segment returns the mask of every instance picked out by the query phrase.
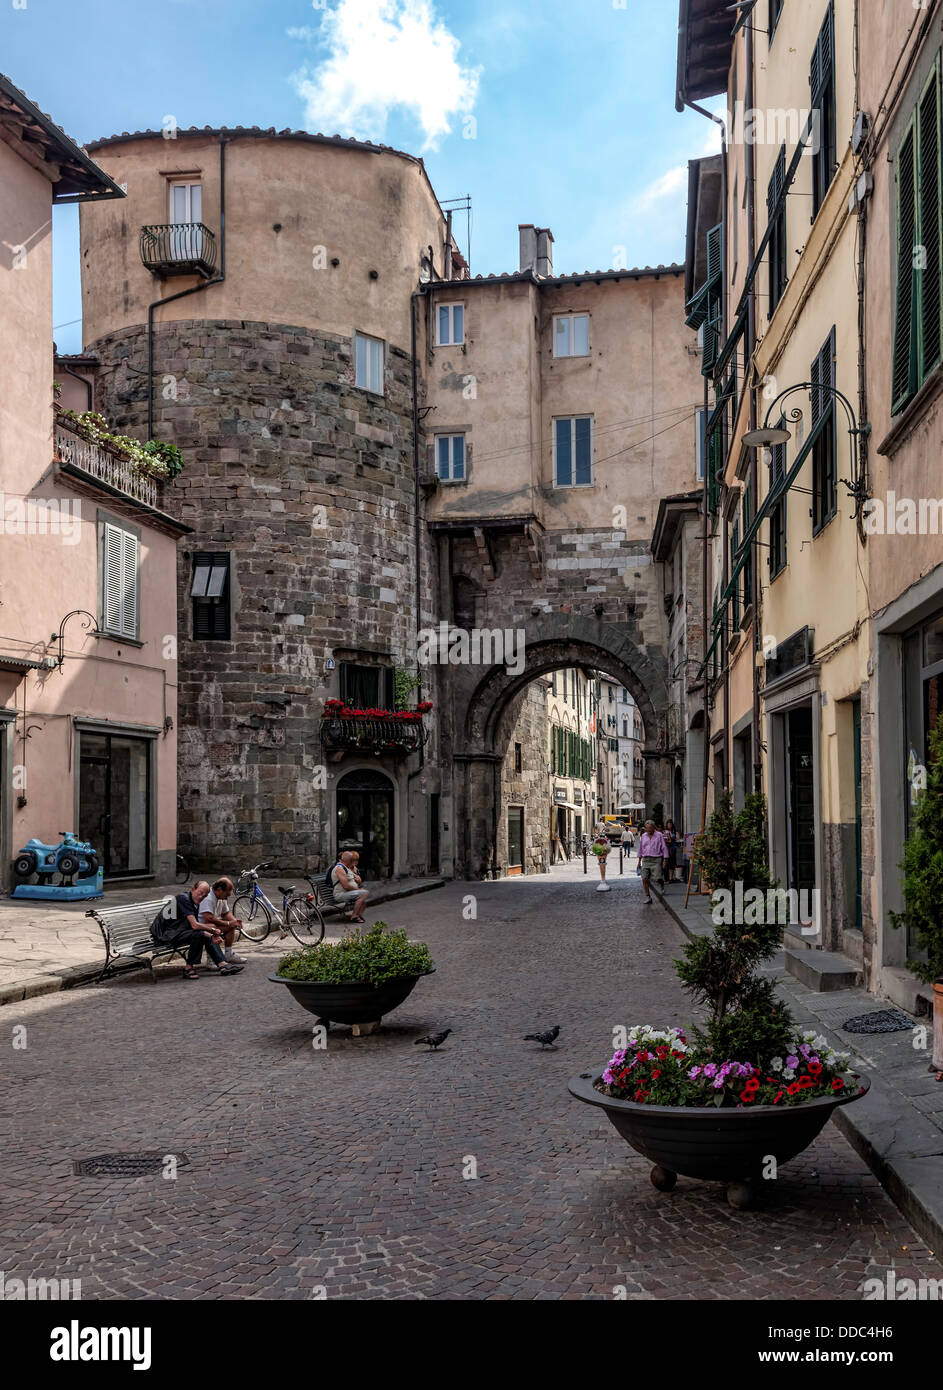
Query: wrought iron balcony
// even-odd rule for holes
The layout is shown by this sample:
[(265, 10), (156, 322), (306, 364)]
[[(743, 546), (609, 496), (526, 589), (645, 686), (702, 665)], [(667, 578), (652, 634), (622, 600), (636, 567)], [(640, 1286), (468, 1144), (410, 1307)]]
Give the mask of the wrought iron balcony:
[(104, 444), (93, 443), (86, 439), (61, 418), (57, 418), (55, 424), (55, 446), (57, 462), (77, 476), (85, 475), (87, 479), (126, 496), (151, 508), (157, 508), (159, 501), (159, 485), (157, 481), (133, 467), (128, 458)]
[(161, 277), (196, 274), (210, 278), (216, 273), (217, 257), (216, 239), (213, 232), (202, 223), (174, 223), (162, 225), (144, 225), (140, 233), (140, 251), (143, 264), (154, 273)]
[(337, 760), (345, 753), (369, 754), (373, 756), (403, 757), (417, 751), (425, 741), (426, 732), (420, 720), (399, 719), (394, 716), (383, 718), (327, 716), (320, 721), (320, 739), (325, 750)]

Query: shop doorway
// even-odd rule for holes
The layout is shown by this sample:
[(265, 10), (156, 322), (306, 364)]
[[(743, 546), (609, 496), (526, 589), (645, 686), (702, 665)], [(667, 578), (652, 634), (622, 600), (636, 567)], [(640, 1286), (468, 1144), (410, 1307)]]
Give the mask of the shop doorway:
[(135, 876), (150, 873), (150, 749), (148, 740), (121, 735), (80, 733), (79, 810), (78, 835), (89, 842), (100, 856), (105, 877)]
[(524, 813), (523, 807), (509, 807), (508, 812), (508, 850), (507, 871), (509, 876), (523, 874)]
[(789, 888), (812, 889), (815, 885), (815, 785), (812, 710), (808, 704), (788, 711), (786, 718), (786, 757), (788, 832), (787, 841)]
[(370, 770), (348, 772), (338, 783), (336, 822), (338, 855), (346, 850), (356, 850), (360, 856), (359, 871), (365, 881), (390, 879), (394, 871), (394, 786), (390, 779), (381, 773)]

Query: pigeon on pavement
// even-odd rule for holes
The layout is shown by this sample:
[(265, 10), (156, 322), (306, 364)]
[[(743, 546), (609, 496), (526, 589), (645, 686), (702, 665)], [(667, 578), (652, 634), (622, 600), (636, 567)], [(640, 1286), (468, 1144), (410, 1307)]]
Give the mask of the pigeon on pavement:
[(530, 1035), (525, 1035), (524, 1040), (532, 1040), (540, 1042), (542, 1047), (553, 1045), (560, 1032), (560, 1025), (555, 1025), (550, 1029)]
[(451, 1033), (451, 1028), (438, 1033), (432, 1033), (426, 1036), (416, 1040), (414, 1045), (422, 1044), (426, 1044), (435, 1051), (440, 1046)]

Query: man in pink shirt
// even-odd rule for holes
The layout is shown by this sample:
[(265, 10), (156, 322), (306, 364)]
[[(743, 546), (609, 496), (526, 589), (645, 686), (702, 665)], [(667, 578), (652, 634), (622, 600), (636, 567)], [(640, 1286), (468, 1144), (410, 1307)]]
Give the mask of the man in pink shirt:
[(661, 831), (656, 828), (654, 821), (649, 819), (645, 823), (639, 843), (639, 859), (641, 867), (641, 874), (646, 903), (651, 903), (650, 882), (653, 875), (657, 884), (663, 883), (663, 871), (669, 857), (668, 847)]

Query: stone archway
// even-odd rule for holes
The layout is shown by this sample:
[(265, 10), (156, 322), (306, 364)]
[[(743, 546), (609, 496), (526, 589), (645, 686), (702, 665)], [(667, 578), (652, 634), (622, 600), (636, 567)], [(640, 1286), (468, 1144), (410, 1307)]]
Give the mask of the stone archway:
[(451, 729), (450, 750), (453, 770), (456, 834), (456, 873), (467, 878), (485, 878), (492, 868), (502, 796), (502, 766), (522, 693), (533, 680), (560, 667), (578, 666), (606, 672), (624, 684), (636, 701), (645, 726), (645, 799), (649, 807), (660, 801), (667, 808), (672, 804), (674, 758), (667, 753), (668, 681), (664, 662), (633, 642), (624, 626), (569, 615), (549, 614), (527, 626), (523, 665), (516, 672), (503, 665), (449, 667), (448, 680), (451, 690)]

